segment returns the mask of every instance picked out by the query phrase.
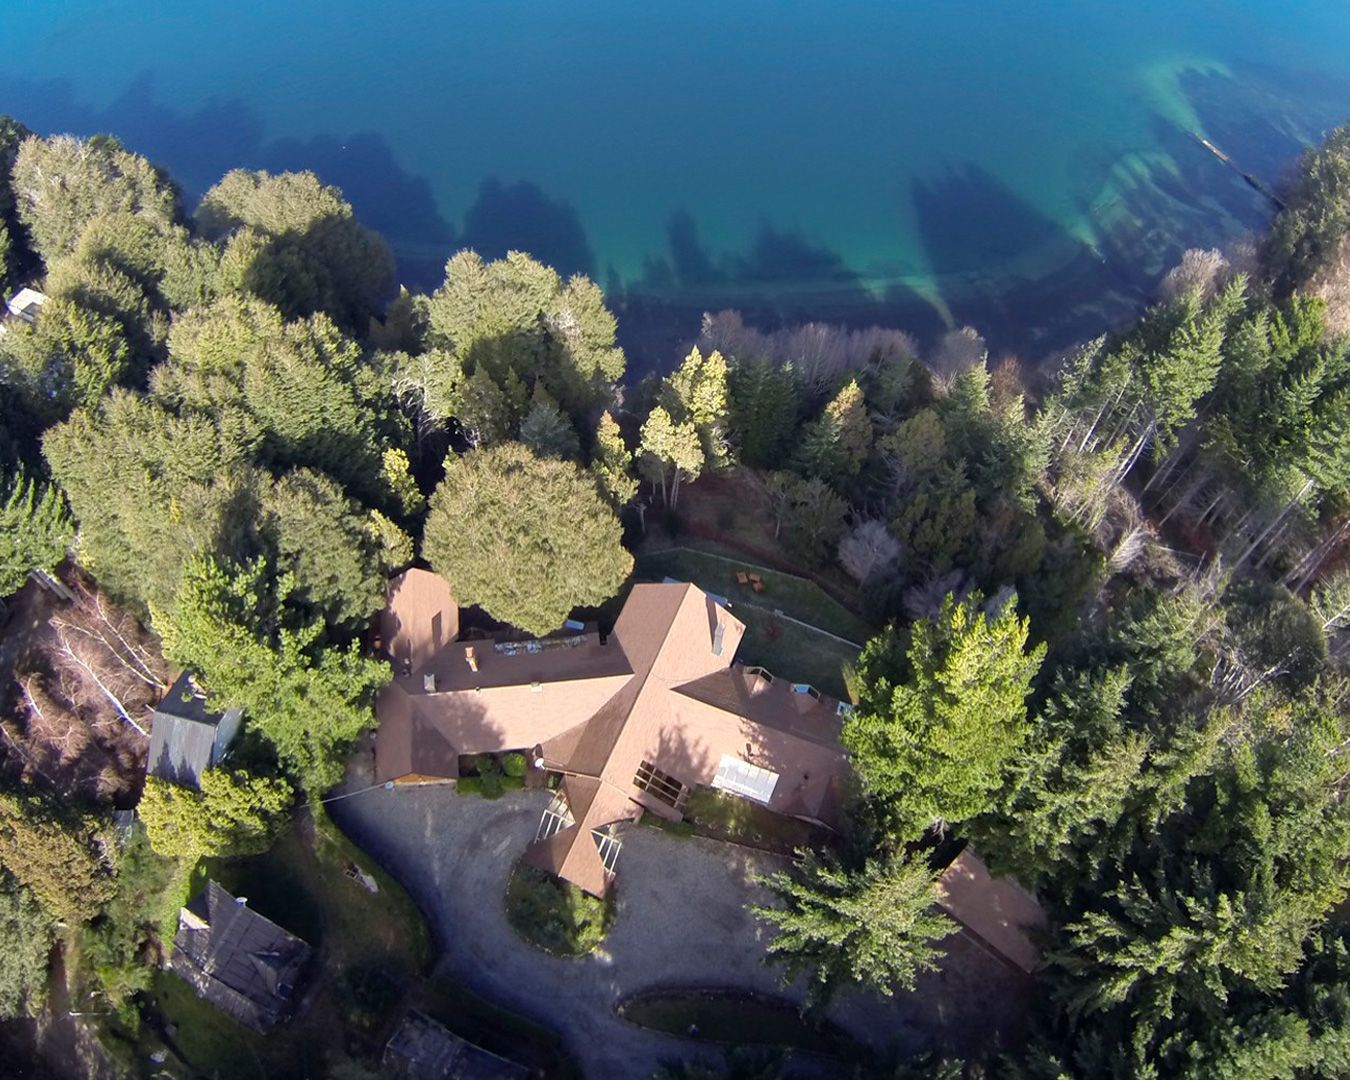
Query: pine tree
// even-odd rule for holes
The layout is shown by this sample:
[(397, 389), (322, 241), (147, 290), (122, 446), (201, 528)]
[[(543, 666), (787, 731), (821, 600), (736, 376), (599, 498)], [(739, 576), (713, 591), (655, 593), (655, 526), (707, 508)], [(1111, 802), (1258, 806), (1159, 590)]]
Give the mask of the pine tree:
[(886, 994), (912, 989), (919, 974), (936, 968), (943, 951), (933, 944), (956, 931), (956, 924), (934, 909), (938, 896), (932, 874), (921, 857), (910, 862), (899, 856), (868, 861), (861, 871), (850, 871), (831, 860), (806, 851), (797, 874), (777, 873), (764, 881), (783, 906), (754, 908), (756, 916), (777, 930), (767, 949), (771, 961), (785, 965), (783, 982), (790, 985), (800, 974), (809, 973), (808, 999), (818, 1004), (827, 1001), (837, 990), (859, 985)]
[(791, 366), (777, 367), (767, 358), (746, 363), (737, 363), (729, 372), (728, 388), (730, 429), (741, 462), (756, 468), (772, 469), (781, 467), (791, 448), (796, 443), (800, 391), (795, 373)]
[(597, 428), (590, 469), (602, 493), (616, 510), (620, 510), (632, 500), (638, 488), (638, 482), (632, 474), (633, 456), (625, 444), (620, 427), (606, 410), (602, 415)]
[(991, 616), (977, 606), (978, 597), (957, 603), (949, 594), (938, 616), (915, 623), (905, 648), (893, 630), (869, 643), (858, 662), (862, 701), (844, 725), (841, 738), (869, 796), (879, 801), (894, 821), (898, 838), (915, 838), (934, 824), (962, 822), (988, 810), (1003, 779), (1004, 768), (1025, 740), (1028, 730), (1026, 700), (1046, 650), (1043, 644), (1027, 651), (1028, 621), (1018, 618), (1013, 601)]
[(580, 457), (580, 447), (576, 431), (571, 422), (540, 383), (536, 383), (530, 407), (520, 426), (520, 441), (534, 452), (537, 456), (572, 461)]
[(821, 415), (804, 429), (798, 452), (798, 469), (806, 475), (832, 482), (857, 474), (870, 453), (873, 439), (872, 425), (861, 389), (856, 380), (850, 380), (826, 406)]
[(0, 597), (6, 597), (20, 589), (32, 569), (53, 570), (64, 558), (73, 538), (74, 528), (62, 494), (55, 485), (36, 482), (21, 469), (5, 483), (0, 483)]

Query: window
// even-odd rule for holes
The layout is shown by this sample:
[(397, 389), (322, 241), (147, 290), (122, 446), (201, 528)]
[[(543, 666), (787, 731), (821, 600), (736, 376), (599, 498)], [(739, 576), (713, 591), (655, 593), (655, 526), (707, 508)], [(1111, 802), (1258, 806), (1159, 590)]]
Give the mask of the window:
[(772, 674), (765, 668), (758, 666), (747, 666), (745, 670), (746, 675), (752, 678), (757, 678), (762, 680), (767, 684), (772, 684), (773, 680)]
[(712, 784), (716, 788), (766, 804), (770, 801), (779, 777), (777, 773), (748, 763), (731, 755), (723, 755)]
[(793, 693), (807, 695), (818, 701), (821, 699), (821, 693), (809, 684), (800, 684), (792, 684), (791, 689)]
[(592, 830), (592, 837), (606, 872), (614, 873), (617, 860), (622, 845), (612, 831), (612, 825)]
[(682, 805), (686, 792), (685, 786), (674, 778), (659, 770), (649, 762), (645, 761), (639, 766), (633, 782), (640, 789), (647, 792), (666, 804), (677, 808)]
[(555, 795), (549, 806), (545, 809), (536, 833), (535, 841), (540, 842), (573, 825), (574, 819), (564, 797), (560, 793)]
[(845, 718), (852, 716), (854, 712), (854, 705), (844, 702), (838, 702), (836, 710), (836, 715)]

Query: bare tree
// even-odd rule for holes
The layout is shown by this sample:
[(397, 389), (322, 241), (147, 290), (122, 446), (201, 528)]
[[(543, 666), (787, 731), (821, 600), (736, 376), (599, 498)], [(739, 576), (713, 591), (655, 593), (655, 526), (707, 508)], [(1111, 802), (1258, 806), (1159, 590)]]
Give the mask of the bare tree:
[(862, 585), (874, 580), (895, 565), (901, 553), (901, 545), (889, 532), (884, 522), (876, 519), (866, 519), (857, 523), (840, 541), (838, 555), (840, 563), (849, 574)]
[(128, 611), (109, 602), (92, 583), (75, 572), (68, 572), (62, 581), (73, 600), (60, 604), (33, 636), (16, 682), (15, 709), (11, 716), (0, 718), (5, 747), (21, 771), (41, 774), (60, 789), (111, 800), (133, 791), (139, 782), (148, 741), (148, 716), (166, 686), (168, 671), (149, 634)]
[(1160, 301), (1170, 303), (1188, 296), (1200, 303), (1208, 302), (1230, 278), (1232, 271), (1228, 260), (1223, 253), (1215, 249), (1188, 249), (1184, 253), (1179, 263), (1166, 274), (1158, 286), (1157, 294)]

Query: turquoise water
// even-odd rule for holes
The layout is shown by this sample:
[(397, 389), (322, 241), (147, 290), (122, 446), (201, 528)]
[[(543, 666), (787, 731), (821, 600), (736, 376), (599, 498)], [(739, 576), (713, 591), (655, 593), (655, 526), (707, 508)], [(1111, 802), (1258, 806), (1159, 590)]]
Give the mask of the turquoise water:
[(314, 169), (346, 190), (362, 217), (390, 238), (406, 279), (425, 285), (454, 246), (469, 243), (492, 255), (516, 246), (600, 279), (621, 307), (673, 338), (704, 308), (738, 304), (766, 319), (816, 317), (901, 323), (925, 335), (971, 320), (1008, 345), (1033, 353), (1134, 306), (1182, 247), (1218, 243), (1267, 220), (1268, 203), (1198, 145), (1191, 133), (1207, 135), (1256, 176), (1274, 181), (1301, 147), (1350, 114), (1350, 5), (1339, 0), (1112, 0), (889, 0), (686, 0), (658, 5), (637, 0), (406, 0), (220, 4), (0, 1), (6, 29), (0, 56), (0, 106), (39, 130), (110, 131), (165, 165), (195, 194), (231, 165)]

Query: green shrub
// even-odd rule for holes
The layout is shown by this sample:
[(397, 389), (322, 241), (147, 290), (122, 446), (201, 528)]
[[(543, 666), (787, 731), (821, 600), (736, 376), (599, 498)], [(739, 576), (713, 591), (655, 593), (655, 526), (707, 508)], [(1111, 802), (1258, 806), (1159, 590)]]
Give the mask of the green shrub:
[(518, 752), (509, 752), (498, 758), (502, 770), (507, 777), (519, 779), (524, 777), (528, 767), (528, 760), (525, 754)]
[(478, 791), (484, 798), (493, 799), (501, 797), (504, 793), (503, 777), (499, 771), (480, 773)]
[(481, 777), (473, 776), (462, 776), (457, 780), (456, 787), (457, 792), (462, 795), (482, 795), (482, 781)]
[(600, 900), (548, 873), (518, 863), (509, 881), (506, 900), (508, 920), (515, 931), (528, 942), (545, 951), (561, 956), (583, 956), (589, 954), (600, 944), (608, 930), (613, 914), (613, 900)]

